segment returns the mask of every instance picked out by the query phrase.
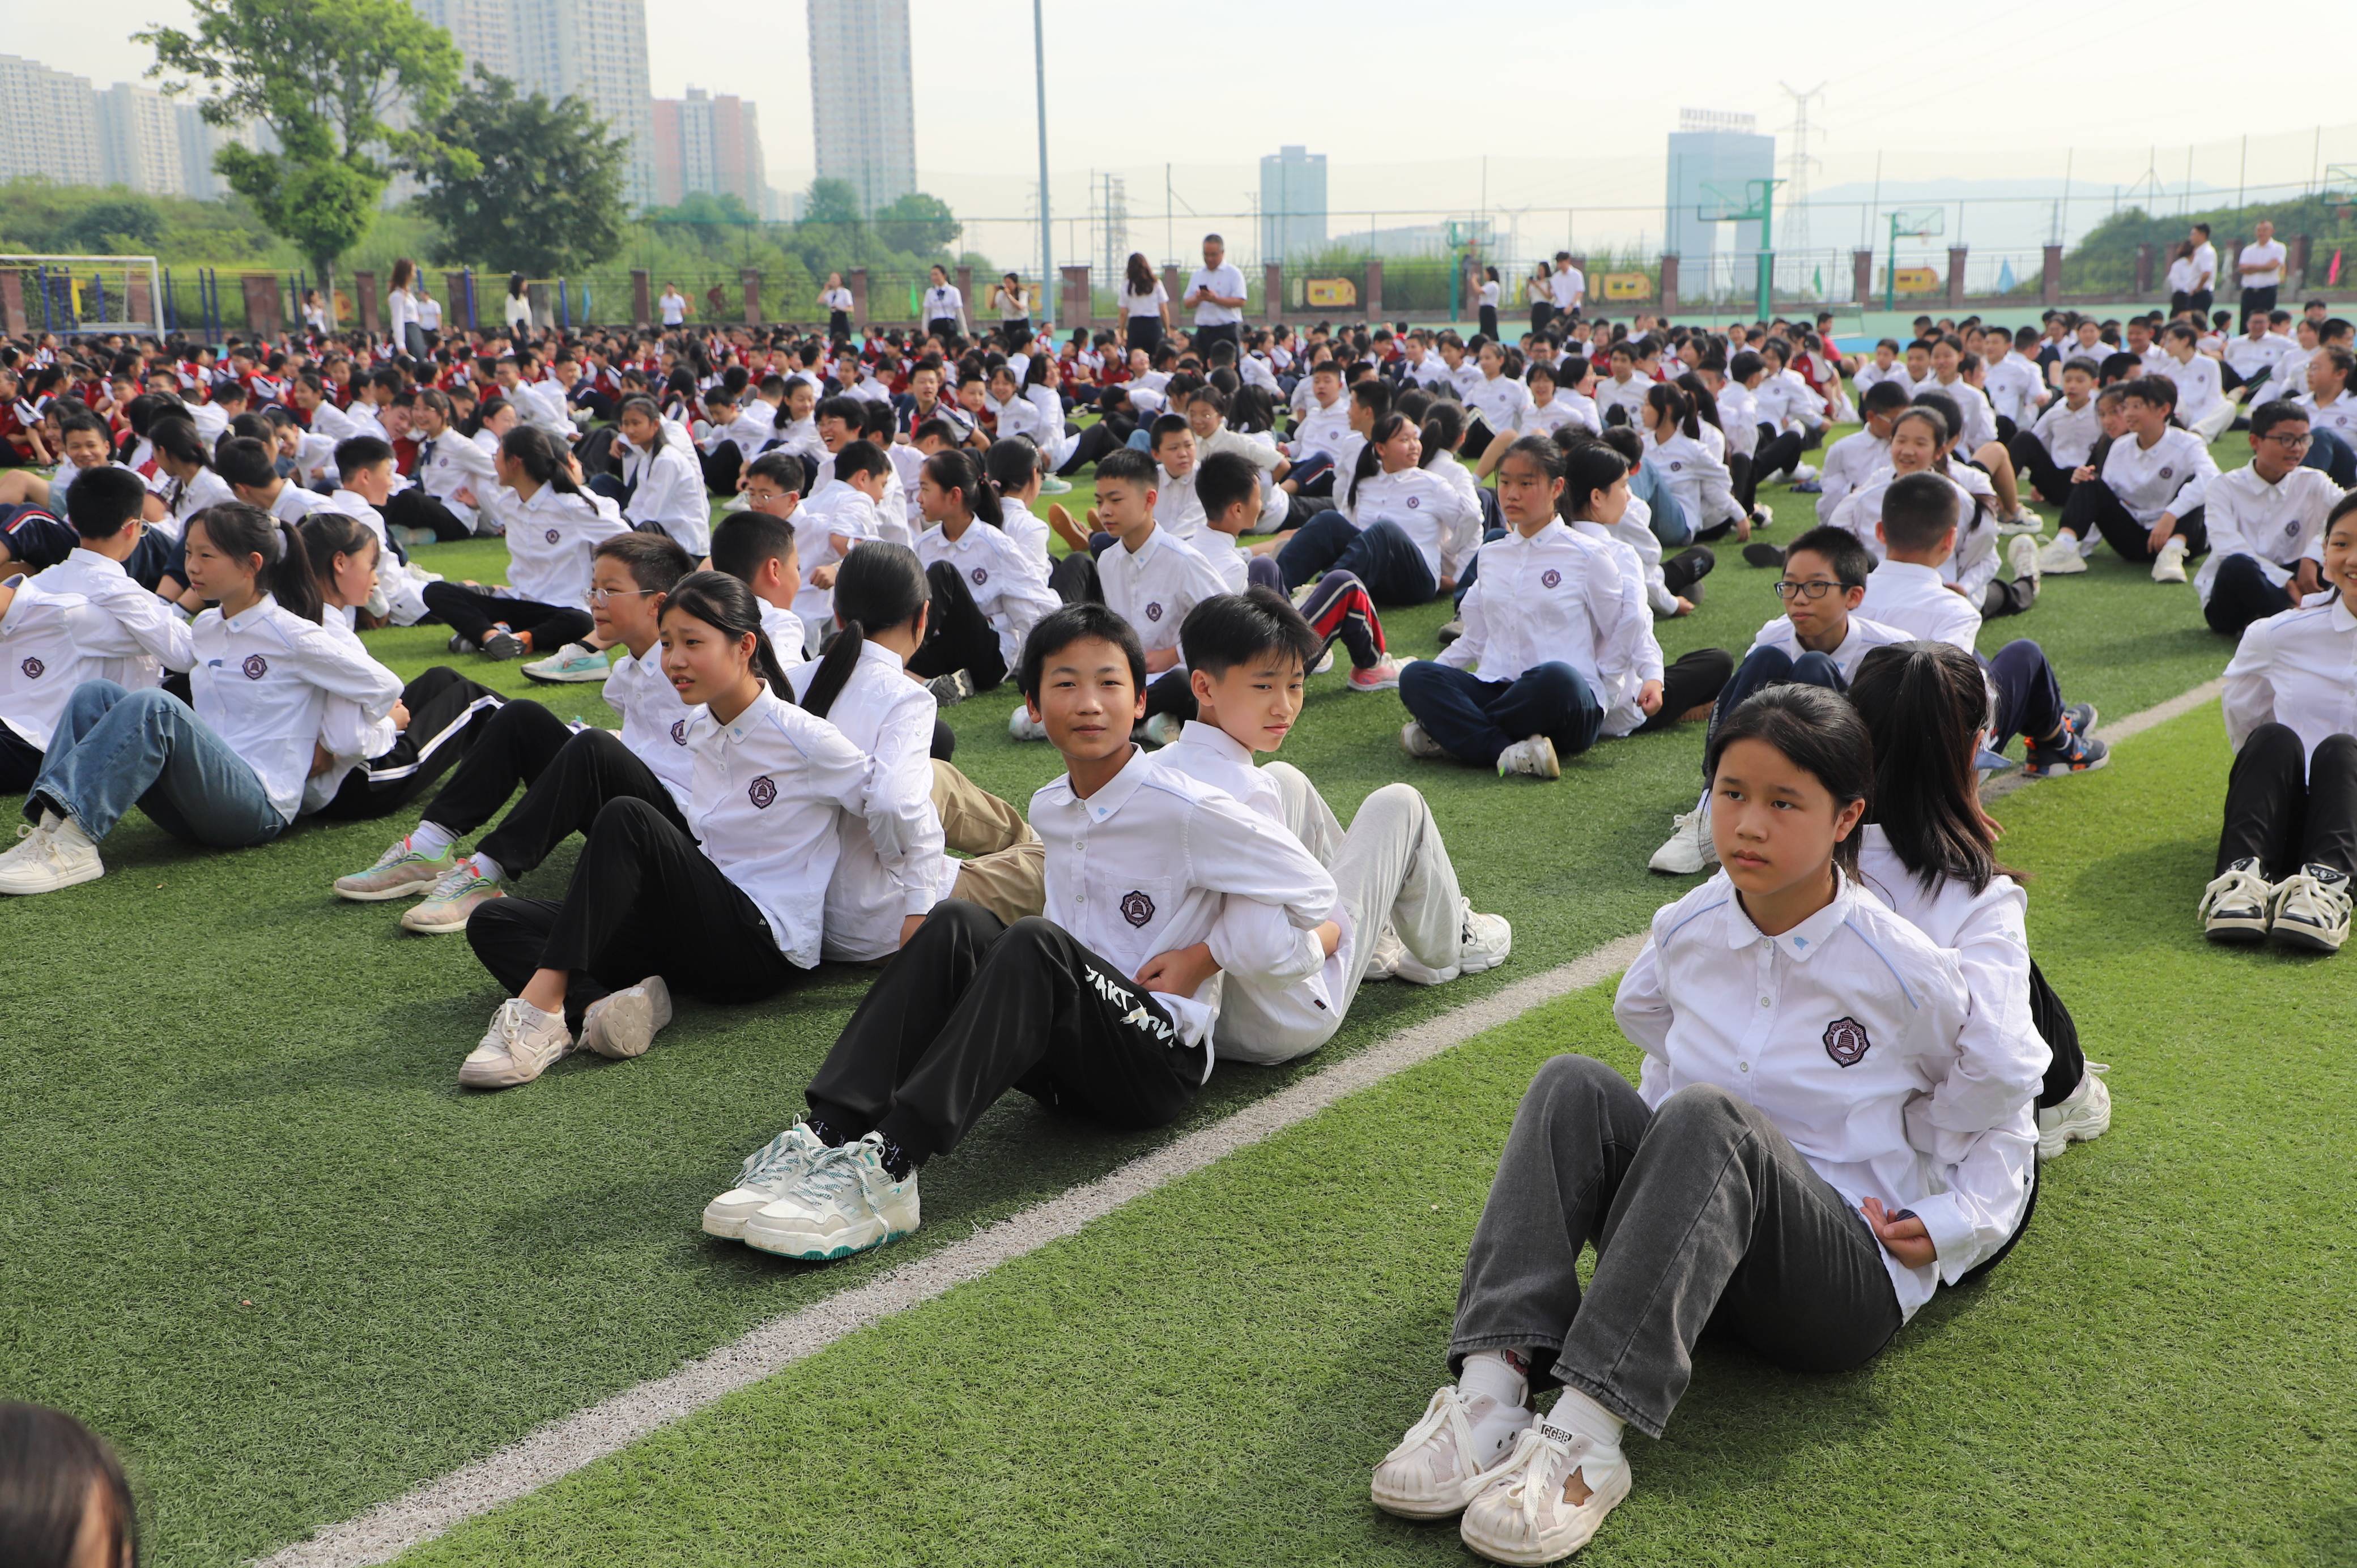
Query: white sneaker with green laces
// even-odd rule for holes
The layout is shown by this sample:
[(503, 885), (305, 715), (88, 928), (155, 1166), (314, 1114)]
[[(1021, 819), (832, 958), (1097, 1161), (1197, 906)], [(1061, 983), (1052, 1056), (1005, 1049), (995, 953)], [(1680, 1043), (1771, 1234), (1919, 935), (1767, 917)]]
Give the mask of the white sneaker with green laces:
[(546, 1014), (518, 997), (502, 1002), (479, 1045), (464, 1059), (457, 1077), (462, 1086), (479, 1089), (500, 1089), (532, 1081), (573, 1048), (574, 1042), (561, 1015)]
[(1534, 1419), (1529, 1410), (1506, 1406), (1491, 1395), (1470, 1395), (1451, 1384), (1435, 1392), (1423, 1416), (1374, 1468), (1370, 1495), (1376, 1508), (1399, 1517), (1422, 1520), (1454, 1517), (1489, 1486)]
[(1467, 1508), (1460, 1522), (1460, 1539), (1470, 1552), (1493, 1563), (1520, 1565), (1546, 1564), (1575, 1553), (1593, 1538), (1607, 1516), (1628, 1495), (1632, 1481), (1628, 1459), (1619, 1448), (1600, 1449), (1592, 1437), (1565, 1432), (1543, 1417), (1523, 1431), (1512, 1454)]
[(709, 1202), (702, 1213), (702, 1229), (705, 1233), (726, 1239), (741, 1239), (750, 1218), (791, 1190), (827, 1148), (804, 1121), (798, 1121), (744, 1161), (736, 1185)]
[(666, 982), (658, 975), (648, 977), (637, 984), (610, 993), (589, 1005), (584, 1014), (580, 1048), (611, 1059), (631, 1059), (646, 1053), (655, 1034), (672, 1020), (673, 1010)]
[(105, 871), (96, 845), (73, 820), (46, 811), (38, 826), (19, 825), (19, 842), (0, 857), (0, 895), (30, 896), (57, 891), (99, 878)]
[(522, 664), (520, 668), (527, 678), (541, 683), (576, 683), (602, 682), (609, 676), (612, 667), (606, 652), (595, 650), (583, 643), (571, 641), (548, 657)]
[(424, 895), (451, 872), (455, 865), (448, 848), (435, 856), (412, 848), (410, 836), (397, 841), (368, 870), (340, 877), (332, 885), (336, 896), (348, 900), (365, 902), (384, 901)]
[(448, 934), (463, 931), (473, 910), (484, 902), (505, 896), (498, 882), (481, 875), (471, 856), (457, 862), (433, 886), (425, 900), (404, 913), (399, 923), (403, 929), (424, 934)]
[(913, 1232), (920, 1223), (917, 1170), (896, 1181), (882, 1162), (882, 1139), (872, 1132), (857, 1142), (825, 1151), (787, 1193), (747, 1219), (742, 1239), (754, 1249), (806, 1261), (830, 1261), (870, 1250)]
[(2270, 937), (2279, 944), (2326, 953), (2336, 952), (2345, 942), (2352, 924), (2352, 902), (2350, 877), (2337, 869), (2319, 864), (2307, 864), (2292, 876), (2275, 886), (2271, 902)]

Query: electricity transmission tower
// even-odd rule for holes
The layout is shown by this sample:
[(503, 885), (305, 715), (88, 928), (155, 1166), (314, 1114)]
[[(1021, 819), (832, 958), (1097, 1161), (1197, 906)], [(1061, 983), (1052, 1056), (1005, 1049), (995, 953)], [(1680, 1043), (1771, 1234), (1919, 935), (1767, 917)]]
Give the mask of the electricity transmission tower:
[(1101, 176), (1098, 199), (1103, 251), (1101, 275), (1118, 280), (1123, 274), (1130, 250), (1127, 229), (1129, 213), (1126, 199), (1125, 177), (1109, 173)]
[(1780, 129), (1790, 137), (1784, 193), (1783, 248), (1793, 252), (1804, 252), (1809, 247), (1808, 212), (1809, 168), (1821, 162), (1811, 154), (1813, 137), (1819, 133), (1812, 124), (1810, 113), (1813, 101), (1823, 101), (1824, 82), (1805, 91), (1796, 90), (1780, 81), (1779, 86), (1793, 102), (1792, 120)]

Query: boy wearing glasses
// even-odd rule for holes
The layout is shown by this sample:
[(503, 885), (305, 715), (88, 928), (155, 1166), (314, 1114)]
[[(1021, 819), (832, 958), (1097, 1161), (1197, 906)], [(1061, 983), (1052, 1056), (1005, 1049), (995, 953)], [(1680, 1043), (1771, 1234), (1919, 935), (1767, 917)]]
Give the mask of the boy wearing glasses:
[(2208, 624), (2214, 632), (2236, 639), (2251, 623), (2297, 607), (2303, 596), (2322, 587), (2320, 543), (2324, 522), (2342, 492), (2325, 472), (2302, 465), (2312, 440), (2308, 411), (2298, 403), (2279, 401), (2263, 404), (2251, 413), (2248, 435), (2254, 456), (2249, 464), (2222, 474), (2212, 482), (2204, 500), (2211, 551), (2192, 580)]

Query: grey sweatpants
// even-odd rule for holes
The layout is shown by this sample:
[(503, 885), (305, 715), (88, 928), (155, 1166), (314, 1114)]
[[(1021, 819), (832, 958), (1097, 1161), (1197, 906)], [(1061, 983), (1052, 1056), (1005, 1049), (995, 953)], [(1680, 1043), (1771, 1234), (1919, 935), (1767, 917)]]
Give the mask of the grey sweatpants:
[[(1898, 1302), (1873, 1231), (1757, 1108), (1717, 1087), (1688, 1087), (1650, 1112), (1634, 1087), (1606, 1064), (1568, 1054), (1544, 1063), (1520, 1105), (1469, 1255), (1448, 1355), (1452, 1376), (1469, 1353), (1503, 1348), (1531, 1353), (1534, 1384), (1575, 1386), (1649, 1435), (1660, 1436), (1692, 1376), (1691, 1351), (1706, 1325), (1729, 1332), (1771, 1361), (1797, 1370), (1844, 1371), (1869, 1361), (1901, 1326)], [(1575, 1269), (1584, 1244), (1594, 1242), (1598, 1260), (1584, 1294)]]

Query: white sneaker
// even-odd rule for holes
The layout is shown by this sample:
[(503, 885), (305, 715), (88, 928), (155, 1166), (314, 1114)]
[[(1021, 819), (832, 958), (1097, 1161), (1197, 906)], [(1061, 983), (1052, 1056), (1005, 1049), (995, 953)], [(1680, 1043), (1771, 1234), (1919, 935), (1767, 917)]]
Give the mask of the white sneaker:
[(2350, 879), (2337, 869), (2310, 863), (2274, 888), (2271, 908), (2270, 935), (2278, 943), (2326, 953), (2338, 951), (2346, 940), (2352, 922), (2352, 902)]
[(1422, 759), (1441, 759), (1449, 755), (1442, 746), (1432, 737), (1419, 722), (1412, 720), (1405, 725), (1400, 733), (1400, 742), (1405, 752), (1412, 757)]
[(1183, 721), (1172, 714), (1157, 714), (1148, 716), (1140, 729), (1140, 736), (1146, 743), (1157, 747), (1169, 746), (1178, 739), (1183, 729)]
[(1396, 1516), (1425, 1520), (1458, 1515), (1492, 1479), (1534, 1419), (1529, 1410), (1505, 1406), (1489, 1394), (1469, 1396), (1452, 1384), (1436, 1391), (1423, 1416), (1373, 1469), (1370, 1497), (1376, 1507)]
[(2182, 536), (2173, 536), (2164, 543), (2151, 567), (2151, 578), (2157, 584), (2182, 584), (2188, 580), (2184, 564), (2187, 553), (2187, 543)]
[(1501, 753), (1497, 760), (1497, 773), (1501, 778), (1523, 775), (1544, 779), (1560, 779), (1561, 767), (1553, 741), (1544, 736), (1533, 736), (1522, 741), (1512, 743)]
[(2026, 581), (2036, 586), (2042, 576), (2041, 550), (2035, 535), (2024, 533), (2015, 536), (2007, 545), (2007, 557), (2017, 581)]
[(2026, 505), (2018, 505), (2012, 515), (1999, 521), (2000, 536), (2036, 535), (2043, 531), (2043, 521)]
[(45, 811), (39, 826), (19, 825), (19, 843), (0, 857), (0, 894), (28, 897), (59, 890), (100, 878), (105, 871), (95, 844), (71, 818)]
[[(1460, 1523), (1460, 1539), (1475, 1554), (1499, 1563), (1536, 1565), (1552, 1563), (1576, 1552), (1591, 1540), (1606, 1517), (1629, 1493), (1632, 1477), (1627, 1457), (1618, 1449), (1599, 1451), (1592, 1439), (1563, 1431), (1542, 1418), (1523, 1432), (1516, 1447), (1488, 1485), (1468, 1506)], [(1565, 1494), (1576, 1478), (1587, 1490), (1585, 1499), (1574, 1504)]]
[(543, 1012), (518, 997), (502, 1002), (480, 1043), (463, 1061), (457, 1078), (462, 1086), (479, 1089), (501, 1089), (531, 1081), (573, 1049), (573, 1039), (561, 1015)]
[(610, 993), (586, 1009), (578, 1047), (612, 1059), (630, 1059), (645, 1054), (655, 1034), (673, 1019), (673, 1006), (666, 982), (659, 975), (647, 977), (636, 985)]
[(2109, 1129), (2112, 1114), (2112, 1101), (2107, 1087), (2098, 1075), (2109, 1071), (2108, 1065), (2087, 1061), (2081, 1081), (2062, 1103), (2037, 1111), (2039, 1135), (2038, 1155), (2040, 1160), (2055, 1159), (2073, 1142), (2093, 1141)]
[(527, 678), (542, 683), (574, 683), (602, 682), (609, 676), (612, 667), (606, 653), (578, 642), (569, 642), (546, 658), (523, 663), (519, 668)]
[(2233, 944), (2253, 944), (2266, 940), (2272, 912), (2272, 890), (2255, 856), (2236, 860), (2205, 887), (2196, 913), (2203, 922), (2206, 936), (2211, 941)]
[(423, 934), (449, 934), (464, 931), (473, 910), (485, 902), (506, 897), (499, 883), (481, 875), (471, 856), (452, 863), (451, 868), (430, 888), (423, 901), (404, 912), (398, 922), (403, 929)]
[(834, 1260), (869, 1250), (912, 1233), (920, 1224), (917, 1170), (897, 1182), (881, 1163), (882, 1139), (872, 1132), (856, 1143), (824, 1151), (788, 1192), (750, 1217), (745, 1223), (743, 1240), (755, 1249), (807, 1261)]
[(1805, 461), (1794, 465), (1790, 474), (1791, 481), (1796, 484), (1816, 479), (1820, 477), (1818, 469)]
[(1673, 833), (1651, 857), (1648, 869), (1659, 873), (1678, 875), (1697, 874), (1718, 863), (1718, 855), (1709, 830), (1708, 815), (1703, 807), (1697, 806), (1694, 811), (1675, 816)]
[(741, 1239), (748, 1219), (791, 1190), (827, 1147), (803, 1121), (798, 1121), (743, 1162), (736, 1185), (709, 1202), (702, 1213), (701, 1228), (705, 1233), (726, 1239)]
[(1317, 662), (1307, 673), (1313, 676), (1329, 672), (1337, 664), (1337, 657), (1335, 648), (1329, 645), (1321, 655)]
[(1395, 967), (1396, 977), (1412, 983), (1428, 985), (1445, 983), (1463, 974), (1482, 972), (1501, 965), (1512, 952), (1512, 929), (1505, 918), (1474, 911), (1469, 897), (1459, 897), (1459, 950), (1457, 963), (1437, 971), (1421, 964), (1404, 945)]
[(1011, 714), (1008, 727), (1009, 737), (1017, 742), (1044, 741), (1049, 737), (1043, 723), (1032, 717), (1027, 705), (1019, 703)]
[(1362, 983), (1394, 979), (1397, 975), (1401, 962), (1405, 957), (1405, 949), (1394, 928), (1387, 924), (1377, 934), (1372, 950), (1361, 977)]
[(2039, 553), (2038, 563), (2041, 575), (2073, 575), (2088, 571), (2086, 560), (2080, 553), (2078, 540), (2072, 536), (2060, 535), (2042, 547)]

